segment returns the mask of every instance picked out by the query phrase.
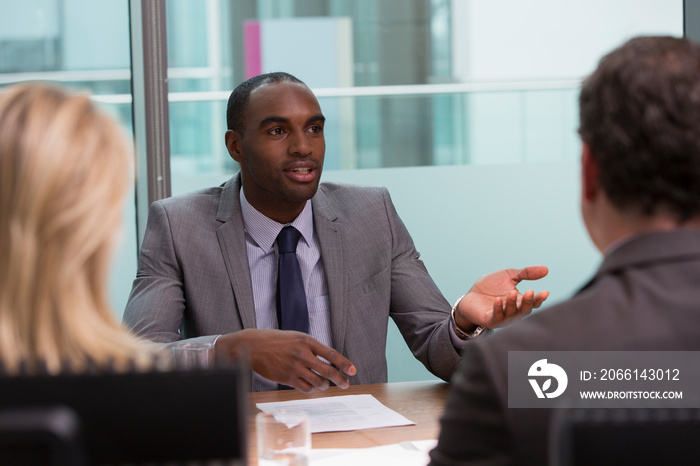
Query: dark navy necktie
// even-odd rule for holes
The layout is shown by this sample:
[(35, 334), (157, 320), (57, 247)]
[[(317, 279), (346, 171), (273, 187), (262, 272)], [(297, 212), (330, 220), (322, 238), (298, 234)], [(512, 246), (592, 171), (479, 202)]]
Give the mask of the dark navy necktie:
[(277, 298), (277, 313), (280, 330), (293, 330), (308, 333), (309, 329), (309, 319), (305, 292), (300, 268), (296, 253), (297, 246), (301, 233), (293, 227), (289, 226), (283, 228), (277, 238), (279, 256), (278, 267)]

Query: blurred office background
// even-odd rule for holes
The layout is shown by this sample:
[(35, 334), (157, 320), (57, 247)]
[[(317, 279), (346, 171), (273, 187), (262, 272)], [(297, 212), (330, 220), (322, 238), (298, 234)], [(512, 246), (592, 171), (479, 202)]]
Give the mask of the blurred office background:
[[(0, 0), (0, 87), (25, 80), (50, 80), (88, 91), (131, 132), (152, 131), (134, 109), (141, 105), (144, 92), (134, 89), (139, 66), (158, 42), (138, 35), (150, 3), (164, 7), (163, 51), (167, 49), (166, 143), (159, 145), (162, 169), (157, 179), (174, 195), (225, 181), (238, 169), (224, 149), (225, 103), (231, 90), (244, 79), (260, 72), (283, 70), (296, 75), (314, 90), (328, 119), (325, 179), (388, 187), (396, 205), (434, 279), (449, 301), (457, 300), (480, 275), (499, 268), (543, 264), (550, 267), (550, 276), (538, 283), (520, 287), (551, 290), (548, 305), (567, 298), (590, 276), (601, 259), (588, 239), (578, 213), (578, 177), (577, 96), (581, 81), (595, 67), (599, 58), (626, 39), (639, 34), (683, 35), (691, 0), (343, 0), (22, 0)], [(145, 188), (149, 145), (138, 145), (138, 172), (134, 191), (125, 205), (123, 239), (115, 256), (110, 292), (115, 310), (120, 317), (136, 273), (138, 244), (149, 200)], [(430, 379), (430, 375), (410, 354), (393, 326), (387, 348), (390, 381)]]

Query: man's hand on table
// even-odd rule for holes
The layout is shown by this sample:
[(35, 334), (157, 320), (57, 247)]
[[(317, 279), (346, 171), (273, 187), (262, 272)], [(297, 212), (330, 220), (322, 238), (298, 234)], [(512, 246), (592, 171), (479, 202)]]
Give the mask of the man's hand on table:
[[(270, 329), (247, 329), (219, 337), (216, 342), (216, 352), (235, 360), (244, 349), (250, 358), (253, 371), (268, 379), (297, 389), (305, 393), (311, 392), (315, 389), (324, 390), (329, 387), (329, 381), (342, 388), (346, 388), (350, 385), (346, 375), (352, 376), (356, 374), (356, 368), (350, 361), (335, 350), (322, 344), (305, 333)], [(329, 362), (322, 361), (319, 357), (324, 359)]]

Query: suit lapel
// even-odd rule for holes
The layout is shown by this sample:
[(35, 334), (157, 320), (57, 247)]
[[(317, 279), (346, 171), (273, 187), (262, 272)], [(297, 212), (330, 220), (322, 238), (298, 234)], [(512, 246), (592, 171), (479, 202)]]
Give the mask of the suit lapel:
[(233, 177), (224, 184), (217, 214), (217, 220), (223, 223), (216, 231), (218, 241), (234, 294), (243, 328), (256, 328), (255, 313), (255, 308), (245, 240), (245, 234), (240, 205), (240, 174)]
[(345, 300), (346, 295), (344, 291), (347, 285), (347, 280), (343, 249), (343, 226), (339, 219), (330, 199), (320, 187), (312, 201), (315, 231), (318, 236), (329, 295), (329, 308), (333, 347), (342, 353), (344, 346), (344, 341), (346, 325), (346, 314), (347, 304)]

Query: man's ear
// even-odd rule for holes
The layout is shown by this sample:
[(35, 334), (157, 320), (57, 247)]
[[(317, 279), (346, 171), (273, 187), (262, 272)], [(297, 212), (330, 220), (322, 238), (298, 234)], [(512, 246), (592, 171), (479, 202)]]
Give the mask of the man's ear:
[(600, 180), (599, 165), (592, 153), (590, 146), (586, 142), (582, 142), (581, 169), (581, 178), (582, 200), (590, 202), (595, 200), (598, 195), (600, 188)]
[(227, 130), (225, 134), (225, 143), (230, 156), (237, 162), (242, 162), (243, 158), (240, 141), (241, 137), (239, 133), (233, 130)]

